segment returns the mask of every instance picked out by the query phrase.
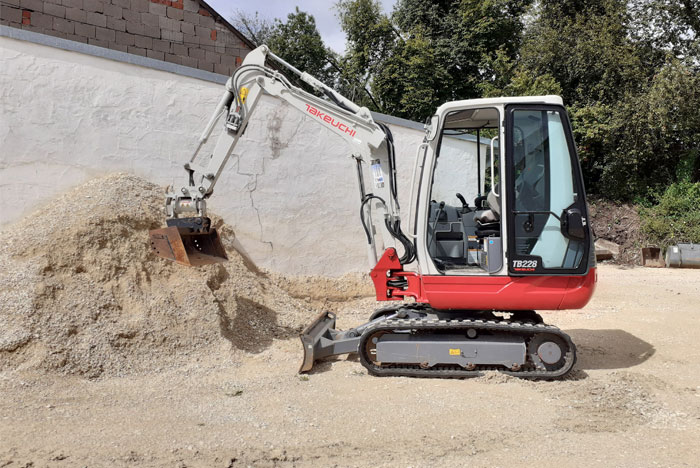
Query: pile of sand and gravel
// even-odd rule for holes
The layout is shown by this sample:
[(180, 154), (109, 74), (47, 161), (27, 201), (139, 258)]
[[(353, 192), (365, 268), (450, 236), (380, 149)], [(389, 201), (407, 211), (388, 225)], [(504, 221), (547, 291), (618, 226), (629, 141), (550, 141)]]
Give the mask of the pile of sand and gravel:
[(149, 249), (148, 230), (163, 226), (163, 189), (133, 175), (117, 174), (93, 180), (65, 194), (17, 224), (5, 229), (0, 247), (0, 360), (0, 370), (30, 368), (79, 375), (91, 378), (149, 372), (175, 365), (186, 356), (194, 357), (203, 352), (218, 353), (226, 359), (235, 358), (237, 352), (260, 352), (274, 340), (298, 333), (316, 313), (308, 304), (293, 297), (282, 288), (279, 280), (270, 279), (242, 257), (232, 246), (233, 231), (216, 217), (213, 221), (219, 228), (230, 262), (198, 268), (187, 268), (156, 257)]

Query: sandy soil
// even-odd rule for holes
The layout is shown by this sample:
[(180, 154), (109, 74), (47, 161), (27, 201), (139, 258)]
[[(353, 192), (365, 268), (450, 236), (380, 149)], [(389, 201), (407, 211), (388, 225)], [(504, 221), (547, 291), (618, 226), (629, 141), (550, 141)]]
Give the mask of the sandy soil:
[[(597, 294), (585, 310), (545, 314), (547, 320), (568, 331), (579, 346), (579, 361), (571, 379), (552, 382), (529, 382), (493, 375), (467, 380), (438, 380), (370, 377), (353, 358), (322, 363), (308, 378), (296, 375), (300, 352), (299, 343), (293, 338), (271, 340), (264, 348), (233, 361), (225, 346), (217, 353), (182, 361), (183, 366), (149, 374), (91, 380), (73, 375), (47, 374), (37, 370), (9, 370), (0, 372), (0, 466), (412, 466), (630, 466), (698, 466), (700, 458), (700, 271), (664, 270), (602, 266)], [(375, 305), (369, 298), (327, 305), (338, 310), (342, 326), (358, 323)]]
[(147, 231), (162, 224), (162, 189), (134, 176), (116, 174), (84, 184), (2, 233), (0, 248), (0, 467), (142, 466), (165, 467), (311, 466), (370, 467), (553, 466), (700, 466), (700, 272), (601, 265), (599, 290), (587, 309), (543, 314), (548, 322), (561, 326), (578, 343), (579, 362), (567, 380), (531, 383), (494, 373), (470, 380), (448, 380), (370, 377), (354, 356), (319, 363), (310, 375), (296, 375), (302, 355), (297, 333), (323, 308), (337, 312), (341, 329), (362, 323), (376, 307), (368, 282), (354, 274), (339, 278), (287, 278), (262, 272), (235, 251), (235, 232), (216, 218), (230, 262), (198, 269), (181, 267), (157, 258), (148, 250)]

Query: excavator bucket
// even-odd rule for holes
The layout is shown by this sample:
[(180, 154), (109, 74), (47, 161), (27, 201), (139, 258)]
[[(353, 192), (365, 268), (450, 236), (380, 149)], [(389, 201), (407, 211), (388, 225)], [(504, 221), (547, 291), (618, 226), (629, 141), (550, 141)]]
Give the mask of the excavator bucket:
[(228, 259), (217, 232), (215, 228), (210, 228), (210, 222), (208, 218), (187, 218), (183, 219), (167, 220), (168, 227), (149, 231), (150, 245), (155, 254), (163, 258), (188, 266), (199, 266), (223, 262)]

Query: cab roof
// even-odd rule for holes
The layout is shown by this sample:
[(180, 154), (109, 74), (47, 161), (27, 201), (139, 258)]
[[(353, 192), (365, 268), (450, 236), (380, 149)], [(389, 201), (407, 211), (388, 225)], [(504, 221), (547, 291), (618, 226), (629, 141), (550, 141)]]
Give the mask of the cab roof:
[(508, 97), (486, 98), (453, 101), (442, 104), (435, 112), (439, 115), (458, 109), (473, 107), (477, 107), (502, 106), (510, 104), (547, 104), (563, 106), (563, 101), (561, 97), (556, 95), (546, 95), (542, 96), (528, 96)]

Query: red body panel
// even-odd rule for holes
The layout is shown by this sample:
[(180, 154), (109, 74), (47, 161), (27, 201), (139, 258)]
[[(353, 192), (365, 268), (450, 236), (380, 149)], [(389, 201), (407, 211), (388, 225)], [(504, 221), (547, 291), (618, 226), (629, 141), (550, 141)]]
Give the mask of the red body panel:
[[(433, 308), (442, 310), (455, 309), (488, 310), (544, 310), (577, 309), (584, 307), (592, 297), (597, 279), (596, 268), (591, 268), (586, 276), (530, 276), (520, 277), (498, 276), (420, 276), (412, 272), (403, 272), (395, 249), (388, 249), (370, 274), (374, 282), (378, 300), (401, 300), (405, 297), (414, 297), (417, 302), (430, 304)], [(387, 280), (395, 281), (403, 278), (407, 280), (407, 287), (399, 289), (387, 285)]]

